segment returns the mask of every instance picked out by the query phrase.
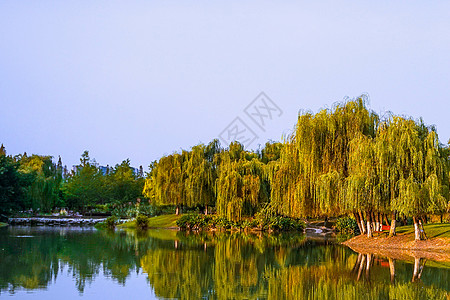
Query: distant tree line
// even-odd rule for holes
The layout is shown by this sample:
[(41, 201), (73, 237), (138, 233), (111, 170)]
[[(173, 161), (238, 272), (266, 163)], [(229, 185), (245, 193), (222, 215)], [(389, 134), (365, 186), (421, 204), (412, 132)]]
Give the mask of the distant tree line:
[(44, 212), (50, 212), (56, 209), (65, 208), (85, 213), (101, 205), (119, 206), (129, 202), (135, 202), (137, 198), (141, 197), (144, 183), (144, 175), (141, 167), (139, 172), (135, 172), (128, 159), (112, 168), (107, 167), (106, 172), (101, 170), (95, 160), (91, 160), (87, 150), (82, 155), (79, 164), (70, 172), (62, 164), (61, 158), (55, 163), (50, 156), (20, 154), (15, 156), (7, 155), (3, 144), (0, 149), (0, 213), (9, 214), (19, 211), (30, 210)]
[(366, 100), (364, 96), (350, 101), (335, 104), (332, 109), (324, 109), (315, 114), (310, 112), (300, 112), (294, 133), (281, 143), (268, 142), (263, 149), (255, 152), (245, 150), (241, 144), (234, 142), (224, 149), (216, 139), (207, 145), (199, 144), (190, 150), (165, 156), (151, 164), (144, 188), (144, 195), (158, 205), (174, 205), (178, 208), (184, 206), (215, 207), (217, 214), (234, 221), (260, 213), (298, 218), (303, 217), (351, 215), (356, 218), (360, 231), (371, 237), (374, 231), (379, 231), (384, 218), (391, 217), (391, 235), (395, 235), (396, 220), (399, 216), (412, 217), (415, 228), (416, 239), (424, 239), (423, 222), (428, 214), (443, 214), (449, 211), (450, 205), (449, 185), (450, 159), (449, 145), (440, 144), (435, 127), (425, 125), (423, 121), (391, 114), (381, 118), (367, 107)]

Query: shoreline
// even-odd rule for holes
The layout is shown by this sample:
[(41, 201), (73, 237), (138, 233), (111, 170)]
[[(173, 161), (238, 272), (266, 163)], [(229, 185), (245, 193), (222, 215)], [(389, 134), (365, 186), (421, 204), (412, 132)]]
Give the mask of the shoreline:
[(359, 235), (341, 243), (358, 253), (365, 254), (376, 254), (394, 259), (409, 260), (417, 258), (423, 258), (438, 261), (450, 261), (450, 238), (431, 238), (427, 240), (419, 241), (415, 241), (413, 236), (409, 234), (401, 234), (394, 237), (377, 237), (369, 238), (364, 235)]

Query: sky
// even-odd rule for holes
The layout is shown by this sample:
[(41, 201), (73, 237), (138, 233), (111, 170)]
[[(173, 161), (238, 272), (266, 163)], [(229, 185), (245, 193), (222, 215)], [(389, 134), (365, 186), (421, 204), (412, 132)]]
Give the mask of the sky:
[[(370, 108), (382, 115), (387, 111), (416, 118), (422, 117), (426, 124), (436, 124), (441, 143), (446, 143), (450, 138), (450, 3), (445, 1), (202, 1), (20, 1), (0, 0), (0, 143), (4, 144), (9, 155), (22, 153), (61, 156), (64, 164), (71, 166), (78, 163), (84, 149), (101, 165), (113, 165), (129, 158), (134, 167), (141, 165), (146, 169), (151, 162), (165, 155), (222, 137), (231, 138), (227, 133), (245, 130), (253, 135), (247, 149), (256, 149), (269, 140), (278, 141), (292, 132), (299, 112), (309, 110), (316, 112), (322, 108), (332, 108), (334, 103), (367, 94)], [(261, 115), (266, 116), (264, 126), (257, 126)], [(256, 106), (260, 115), (250, 113)]]

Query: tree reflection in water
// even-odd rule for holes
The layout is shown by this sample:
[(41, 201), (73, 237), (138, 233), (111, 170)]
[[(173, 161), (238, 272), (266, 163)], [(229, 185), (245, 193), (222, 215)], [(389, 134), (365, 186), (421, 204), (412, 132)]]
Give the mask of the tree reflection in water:
[[(450, 263), (439, 263), (419, 258), (411, 262), (368, 254), (357, 253), (346, 247), (332, 243), (308, 240), (302, 235), (279, 235), (228, 233), (191, 234), (183, 232), (156, 230), (123, 232), (73, 231), (60, 232), (54, 229), (43, 232), (35, 231), (20, 231), (17, 227), (0, 231), (0, 289), (2, 293), (19, 289), (33, 290), (46, 287), (52, 281), (58, 284), (57, 278), (62, 269), (68, 270), (76, 280), (76, 285), (81, 293), (85, 290), (86, 284), (102, 276), (126, 286), (132, 272), (145, 276), (157, 296), (163, 298), (203, 298), (234, 299), (249, 298), (272, 299), (443, 299), (449, 297)], [(34, 238), (16, 238), (22, 234), (28, 234)], [(130, 298), (134, 292), (130, 289)]]

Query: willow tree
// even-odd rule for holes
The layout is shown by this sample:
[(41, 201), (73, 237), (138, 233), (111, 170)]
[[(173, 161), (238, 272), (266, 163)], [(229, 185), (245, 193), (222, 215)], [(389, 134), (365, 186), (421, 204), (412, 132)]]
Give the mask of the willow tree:
[(177, 153), (162, 157), (159, 161), (153, 162), (150, 166), (150, 171), (146, 179), (143, 192), (144, 196), (148, 198), (157, 205), (173, 205), (177, 206), (177, 215), (179, 210), (179, 206), (184, 205), (191, 207), (200, 205), (206, 207), (215, 204), (214, 188), (216, 176), (215, 163), (214, 159), (216, 154), (220, 152), (220, 145), (216, 139), (206, 146), (202, 144), (196, 145), (189, 151), (182, 150), (181, 154)]
[(273, 174), (271, 183), (272, 189), (272, 201), (277, 204), (280, 212), (292, 217), (313, 216), (331, 214), (338, 214), (345, 211), (343, 204), (345, 192), (345, 181), (349, 173), (349, 142), (358, 135), (374, 136), (379, 116), (366, 108), (366, 100), (363, 96), (354, 100), (335, 105), (331, 110), (324, 109), (315, 114), (308, 112), (300, 114), (294, 133), (288, 138), (281, 152), (279, 169)]
[(39, 208), (44, 211), (49, 211), (57, 205), (62, 204), (60, 197), (60, 191), (62, 180), (62, 168), (58, 168), (55, 163), (53, 163), (51, 156), (44, 156), (36, 155), (28, 156), (25, 154), (17, 157), (20, 163), (19, 172), (28, 175), (32, 177), (32, 183), (26, 190), (27, 197), (29, 202), (28, 205), (35, 209)]
[(179, 212), (179, 206), (186, 204), (186, 198), (184, 184), (184, 178), (183, 165), (184, 159), (187, 155), (184, 153), (181, 154), (175, 153), (170, 155), (162, 157), (159, 161), (152, 164), (150, 173), (146, 180), (143, 192), (144, 196), (150, 198), (156, 205), (175, 205), (177, 215)]
[[(382, 192), (382, 183), (380, 180), (378, 165), (379, 165), (378, 157), (376, 151), (376, 140), (371, 137), (360, 134), (353, 139), (350, 144), (349, 165), (349, 175), (347, 178), (346, 196), (343, 202), (344, 206), (348, 212), (353, 212), (357, 221), (362, 234), (367, 233), (367, 237), (372, 237), (372, 231), (379, 231), (381, 226), (380, 213), (386, 213), (389, 209), (389, 200)], [(366, 212), (366, 224), (364, 221), (363, 212)]]
[(425, 215), (443, 211), (447, 205), (448, 197), (448, 182), (447, 159), (442, 156), (442, 147), (439, 143), (438, 136), (434, 128), (425, 126), (421, 120), (417, 121), (396, 116), (393, 116), (384, 122), (380, 127), (377, 138), (378, 153), (380, 162), (379, 167), (381, 179), (384, 187), (384, 193), (389, 196), (392, 209), (407, 216), (413, 217), (415, 232), (415, 240), (426, 239), (421, 218)]
[(255, 154), (245, 151), (240, 143), (232, 143), (228, 149), (224, 151), (217, 157), (217, 161), (219, 161), (216, 185), (217, 202), (216, 206), (218, 214), (230, 220), (236, 221), (241, 220), (244, 215), (251, 216), (257, 211), (258, 207), (261, 203), (268, 202), (269, 196), (264, 178), (265, 165), (261, 161), (257, 159)]
[(186, 204), (190, 206), (199, 205), (203, 205), (205, 208), (205, 214), (207, 214), (207, 206), (215, 204), (214, 186), (215, 182), (215, 173), (211, 162), (207, 158), (207, 148), (202, 144), (192, 147), (191, 151), (187, 153), (187, 158), (184, 163), (185, 180), (184, 184), (186, 199)]

